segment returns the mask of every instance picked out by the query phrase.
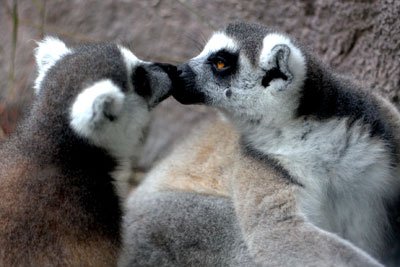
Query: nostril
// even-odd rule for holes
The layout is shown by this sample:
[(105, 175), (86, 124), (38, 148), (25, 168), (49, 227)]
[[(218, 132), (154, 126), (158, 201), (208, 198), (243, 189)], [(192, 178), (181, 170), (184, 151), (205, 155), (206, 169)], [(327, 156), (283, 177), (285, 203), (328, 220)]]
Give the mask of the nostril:
[(184, 72), (180, 69), (178, 69), (177, 72), (178, 75), (180, 75)]

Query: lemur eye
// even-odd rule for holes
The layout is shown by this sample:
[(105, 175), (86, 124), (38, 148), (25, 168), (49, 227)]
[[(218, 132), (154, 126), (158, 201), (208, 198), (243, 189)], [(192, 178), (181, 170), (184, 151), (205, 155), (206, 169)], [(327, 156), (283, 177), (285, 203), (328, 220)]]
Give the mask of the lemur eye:
[(217, 71), (224, 71), (230, 68), (231, 66), (227, 60), (221, 57), (214, 58), (212, 63), (214, 67)]
[(217, 69), (223, 69), (225, 67), (225, 63), (221, 61), (218, 61), (216, 65), (217, 67)]
[(238, 58), (238, 54), (229, 52), (225, 50), (221, 50), (213, 54), (207, 59), (207, 63), (210, 64), (215, 75), (220, 76), (226, 76), (231, 74), (235, 71), (237, 63)]

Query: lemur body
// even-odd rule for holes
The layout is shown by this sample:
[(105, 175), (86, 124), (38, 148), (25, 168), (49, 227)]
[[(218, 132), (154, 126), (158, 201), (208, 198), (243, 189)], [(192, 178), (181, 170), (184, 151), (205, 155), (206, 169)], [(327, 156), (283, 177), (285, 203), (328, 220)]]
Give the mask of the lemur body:
[[(295, 196), (297, 186), (291, 183), (273, 166), (265, 165), (242, 154), (239, 144), (239, 135), (232, 125), (222, 118), (217, 118), (201, 125), (167, 157), (152, 169), (141, 185), (131, 193), (125, 205), (126, 209), (123, 225), (123, 251), (120, 258), (119, 266), (381, 266), (364, 252), (342, 239), (311, 225), (297, 210)], [(261, 242), (254, 246), (254, 242)]]
[(35, 83), (36, 97), (29, 115), (19, 126), (15, 134), (0, 147), (0, 266), (115, 266), (120, 244), (120, 226), (122, 213), (115, 180), (118, 173), (123, 170), (125, 162), (139, 153), (143, 130), (147, 126), (150, 109), (169, 94), (171, 83), (166, 71), (173, 72), (173, 67), (148, 63), (138, 59), (127, 49), (111, 44), (102, 44), (68, 48), (60, 40), (49, 37), (39, 44), (36, 53), (39, 75)]
[[(183, 104), (201, 103), (219, 108), (240, 132), (241, 150), (246, 155), (276, 169), (297, 187), (294, 191), (298, 210), (315, 225), (343, 237), (383, 261), (387, 260), (386, 252), (391, 248), (394, 229), (389, 207), (393, 207), (399, 195), (399, 150), (400, 116), (394, 107), (380, 97), (361, 89), (350, 80), (337, 75), (317, 60), (305, 49), (287, 36), (277, 33), (258, 25), (238, 23), (229, 25), (225, 30), (214, 34), (201, 53), (196, 57), (180, 67), (183, 86), (172, 94)], [(251, 182), (251, 178), (241, 181), (236, 182)], [(244, 196), (237, 201), (246, 201)]]

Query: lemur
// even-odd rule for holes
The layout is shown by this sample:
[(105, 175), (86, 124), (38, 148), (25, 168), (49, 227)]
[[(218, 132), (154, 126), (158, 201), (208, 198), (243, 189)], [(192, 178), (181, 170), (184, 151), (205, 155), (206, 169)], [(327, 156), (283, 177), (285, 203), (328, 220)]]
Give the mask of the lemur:
[(176, 76), (176, 67), (162, 63), (153, 63), (142, 61), (126, 48), (115, 44), (91, 44), (70, 48), (57, 38), (48, 37), (39, 43), (35, 53), (39, 73), (35, 83), (35, 99), (28, 116), (21, 122), (16, 131), (0, 148), (0, 266), (115, 266), (121, 241), (120, 230), (122, 211), (115, 180), (131, 158), (138, 155), (150, 112), (159, 102), (170, 95), (171, 83), (169, 76)]
[[(349, 79), (336, 74), (319, 61), (303, 46), (288, 36), (255, 24), (234, 23), (214, 34), (200, 55), (179, 67), (182, 84), (173, 86), (173, 96), (183, 104), (204, 104), (218, 108), (229, 122), (218, 119), (201, 130), (196, 129), (190, 138), (153, 169), (138, 190), (131, 194), (126, 204), (127, 214), (124, 219), (124, 249), (120, 262), (121, 266), (148, 266), (152, 264), (182, 266), (210, 265), (265, 266), (375, 266), (379, 264), (365, 253), (339, 236), (343, 237), (385, 262), (390, 262), (384, 253), (390, 249), (392, 215), (388, 214), (398, 193), (398, 145), (399, 115), (393, 106), (384, 99), (361, 88)], [(205, 207), (200, 203), (207, 202), (210, 207)]]
[(309, 223), (302, 215), (298, 214), (294, 196), (298, 186), (291, 183), (273, 166), (269, 166), (242, 154), (239, 144), (239, 135), (232, 125), (222, 118), (218, 118), (197, 125), (192, 133), (167, 156), (152, 169), (141, 185), (130, 194), (126, 203), (123, 224), (123, 247), (118, 266), (279, 266), (382, 266), (366, 253), (338, 236), (322, 230)]
[[(383, 262), (390, 261), (388, 253), (393, 245), (396, 227), (393, 214), (398, 197), (400, 184), (399, 169), (400, 116), (397, 110), (389, 102), (348, 78), (336, 73), (320, 61), (303, 45), (289, 36), (259, 25), (240, 23), (232, 23), (225, 29), (214, 34), (199, 55), (179, 67), (182, 86), (175, 86), (173, 96), (183, 104), (203, 104), (218, 108), (240, 133), (240, 151), (244, 159), (259, 161), (264, 167), (274, 171), (282, 181), (290, 184), (287, 191), (279, 194), (291, 196), (295, 204), (287, 210), (288, 216), (278, 223), (295, 223), (300, 216), (320, 228), (343, 237)], [(246, 243), (250, 248), (259, 251), (261, 260), (265, 240), (273, 238), (262, 222), (274, 216), (274, 201), (270, 195), (270, 172), (252, 177), (236, 174), (232, 179), (233, 200)], [(281, 211), (287, 208), (276, 203)]]
[[(321, 68), (318, 76), (318, 62), (287, 37), (256, 25), (233, 24), (213, 36), (200, 55), (180, 67), (181, 82), (173, 86), (173, 96), (183, 104), (201, 103), (219, 108), (234, 126), (222, 119), (217, 119), (199, 129), (150, 172), (141, 186), (131, 194), (126, 204), (126, 215), (124, 219), (124, 248), (119, 263), (123, 266), (380, 266), (377, 262), (364, 252), (338, 236), (346, 238), (378, 257), (382, 255), (379, 246), (384, 247), (385, 227), (389, 227), (384, 206), (396, 195), (395, 158), (397, 122), (398, 116), (393, 107), (377, 96), (371, 96), (352, 87), (352, 83), (338, 85), (333, 82), (340, 78)], [(328, 112), (323, 117), (319, 109), (302, 114), (297, 110), (303, 100), (309, 109), (314, 102), (320, 109), (325, 107), (321, 100), (325, 94), (319, 90), (330, 90)], [(358, 171), (341, 164), (351, 164), (356, 167), (357, 162), (346, 162), (349, 153), (356, 153), (361, 160), (362, 177), (356, 173), (349, 177), (338, 171)], [(361, 106), (366, 103), (380, 113), (372, 113), (365, 117), (349, 111), (367, 112)], [(378, 154), (374, 160), (361, 159), (366, 148)], [(354, 184), (368, 174), (373, 175), (365, 185)], [(300, 91), (304, 84), (317, 92)], [(382, 125), (381, 135), (370, 130)], [(330, 173), (314, 173), (325, 166)], [(307, 57), (314, 64), (296, 61)], [(330, 79), (329, 87), (323, 87), (325, 77)], [(358, 107), (340, 106), (350, 101)], [(384, 178), (374, 176), (382, 172), (385, 167)], [(372, 243), (357, 242), (366, 238)], [(372, 203), (372, 207), (365, 206), (363, 202)], [(338, 107), (342, 113), (333, 113)]]

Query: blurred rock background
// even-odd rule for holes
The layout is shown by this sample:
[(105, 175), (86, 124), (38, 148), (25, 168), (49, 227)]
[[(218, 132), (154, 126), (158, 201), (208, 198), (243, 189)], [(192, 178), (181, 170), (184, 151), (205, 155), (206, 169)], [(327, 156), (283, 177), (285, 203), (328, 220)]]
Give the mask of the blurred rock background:
[[(352, 76), (372, 90), (380, 92), (399, 107), (400, 75), (400, 0), (293, 0), (256, 0), (252, 1), (230, 0), (215, 0), (211, 1), (199, 0), (104, 0), (100, 1), (88, 0), (1, 0), (0, 9), (0, 139), (11, 133), (16, 123), (29, 105), (33, 97), (32, 84), (36, 74), (33, 52), (35, 45), (34, 40), (39, 40), (45, 35), (56, 35), (71, 45), (81, 42), (94, 42), (107, 41), (116, 42), (129, 46), (136, 55), (146, 60), (162, 61), (172, 63), (181, 63), (198, 54), (212, 32), (232, 21), (242, 20), (259, 23), (273, 27), (298, 37), (326, 62), (340, 72)], [(169, 151), (172, 146), (189, 132), (194, 124), (210, 116), (214, 116), (214, 111), (202, 107), (190, 106), (182, 106), (170, 98), (157, 108), (150, 129), (150, 134), (143, 157), (137, 166), (146, 170), (157, 159)]]

